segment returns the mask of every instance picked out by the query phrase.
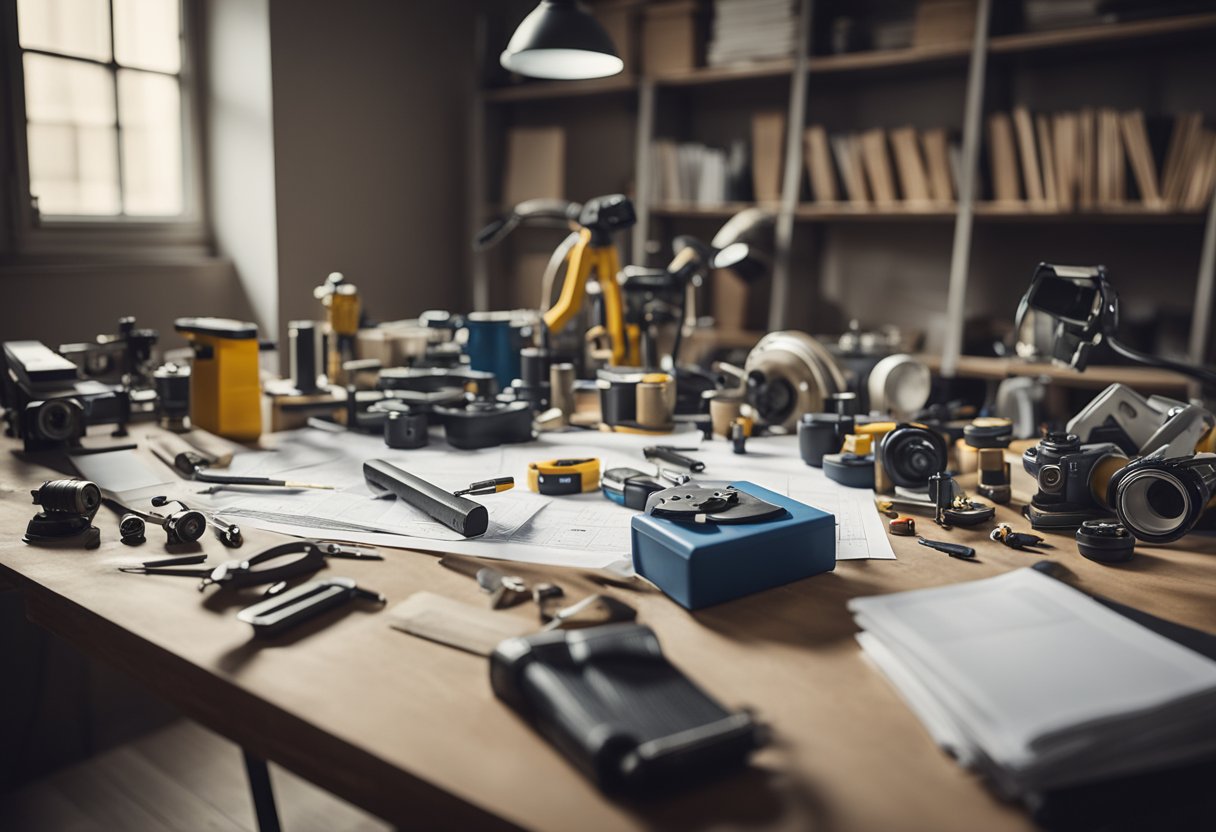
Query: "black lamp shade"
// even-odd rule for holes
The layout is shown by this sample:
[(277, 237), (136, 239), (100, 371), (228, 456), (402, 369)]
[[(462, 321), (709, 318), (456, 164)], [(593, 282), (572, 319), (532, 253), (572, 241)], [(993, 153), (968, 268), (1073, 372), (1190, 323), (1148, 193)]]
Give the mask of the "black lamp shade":
[(528, 77), (563, 80), (587, 79), (611, 76), (621, 72), (624, 64), (606, 32), (582, 4), (573, 0), (543, 0), (520, 24), (500, 58), (501, 65), (508, 70)]

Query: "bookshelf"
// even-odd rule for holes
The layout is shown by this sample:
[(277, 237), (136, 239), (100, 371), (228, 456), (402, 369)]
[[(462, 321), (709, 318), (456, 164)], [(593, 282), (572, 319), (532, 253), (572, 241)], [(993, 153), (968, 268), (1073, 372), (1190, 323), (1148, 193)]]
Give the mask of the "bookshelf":
[[(1067, 211), (967, 197), (981, 173), (985, 113), (1012, 106), (1019, 77), (1046, 59), (1064, 67), (1111, 60), (1144, 64), (1155, 73), (1154, 56), (1216, 43), (1216, 13), (1202, 13), (1038, 32), (993, 33), (989, 22), (995, 6), (1010, 0), (977, 0), (977, 31), (971, 43), (826, 55), (810, 54), (811, 37), (799, 37), (800, 51), (791, 59), (728, 67), (703, 67), (679, 73), (641, 74), (587, 82), (532, 82), (481, 91), (476, 105), (484, 111), (521, 110), (558, 101), (594, 101), (597, 107), (613, 107), (634, 132), (627, 154), (634, 166), (632, 190), (639, 217), (629, 242), (629, 262), (662, 263), (672, 235), (691, 231), (708, 239), (716, 225), (755, 203), (700, 205), (652, 201), (651, 149), (675, 111), (688, 139), (719, 142), (711, 111), (754, 99), (766, 107), (777, 101), (785, 114), (784, 169), (779, 200), (759, 205), (776, 216), (777, 234), (768, 329), (787, 327), (792, 310), (816, 302), (827, 241), (853, 227), (884, 235), (896, 228), (938, 240), (948, 267), (933, 290), (942, 295), (945, 312), (937, 364), (945, 375), (968, 375), (973, 357), (963, 356), (963, 331), (971, 297), (988, 289), (975, 276), (975, 256), (997, 257), (986, 250), (994, 234), (1057, 240), (1063, 235), (1153, 240), (1159, 228), (1196, 276), (1186, 290), (1195, 301), (1187, 344), (1192, 361), (1208, 362), (1216, 270), (1216, 199), (1203, 210), (1158, 209), (1135, 203)], [(921, 82), (958, 109), (951, 126), (963, 133), (958, 203), (868, 205), (806, 202), (802, 152), (802, 128), (820, 118), (823, 108), (857, 93), (900, 89)], [(480, 257), (474, 267), (474, 298), (489, 298), (487, 258)], [(824, 0), (801, 0), (798, 24), (807, 35)], [(473, 185), (480, 209), (493, 189), (484, 179)], [(1121, 289), (1138, 275), (1113, 271)], [(493, 134), (481, 128), (474, 145), (494, 142)], [(1030, 258), (1051, 257), (1034, 245), (1025, 254)], [(1086, 262), (1105, 260), (1100, 248)], [(1210, 119), (1216, 107), (1202, 107)]]

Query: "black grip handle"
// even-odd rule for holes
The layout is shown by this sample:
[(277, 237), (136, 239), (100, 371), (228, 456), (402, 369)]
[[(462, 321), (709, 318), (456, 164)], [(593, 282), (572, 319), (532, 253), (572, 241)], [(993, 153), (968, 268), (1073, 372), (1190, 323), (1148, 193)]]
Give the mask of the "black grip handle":
[(485, 506), (463, 497), (458, 497), (383, 460), (366, 460), (363, 468), (366, 482), (376, 490), (390, 492), (403, 501), (421, 510), (434, 519), (465, 537), (474, 537), (484, 534), (488, 527), (488, 512)]

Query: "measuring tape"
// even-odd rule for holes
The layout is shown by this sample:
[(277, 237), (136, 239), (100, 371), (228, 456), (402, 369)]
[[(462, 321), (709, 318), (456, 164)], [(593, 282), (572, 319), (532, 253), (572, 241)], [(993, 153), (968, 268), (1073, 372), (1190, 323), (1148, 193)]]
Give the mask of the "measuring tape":
[(530, 463), (528, 469), (528, 486), (531, 491), (541, 494), (555, 496), (575, 494), (592, 491), (599, 489), (600, 479), (600, 462), (598, 458), (572, 458)]

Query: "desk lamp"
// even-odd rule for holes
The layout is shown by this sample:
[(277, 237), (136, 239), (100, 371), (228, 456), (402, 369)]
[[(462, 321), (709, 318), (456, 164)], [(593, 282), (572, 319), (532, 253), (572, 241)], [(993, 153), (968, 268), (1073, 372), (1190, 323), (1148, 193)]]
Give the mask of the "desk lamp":
[(561, 80), (591, 79), (616, 75), (623, 70), (624, 65), (607, 33), (581, 2), (574, 0), (541, 0), (537, 7), (520, 23), (500, 57), (500, 64), (508, 70), (528, 77)]

